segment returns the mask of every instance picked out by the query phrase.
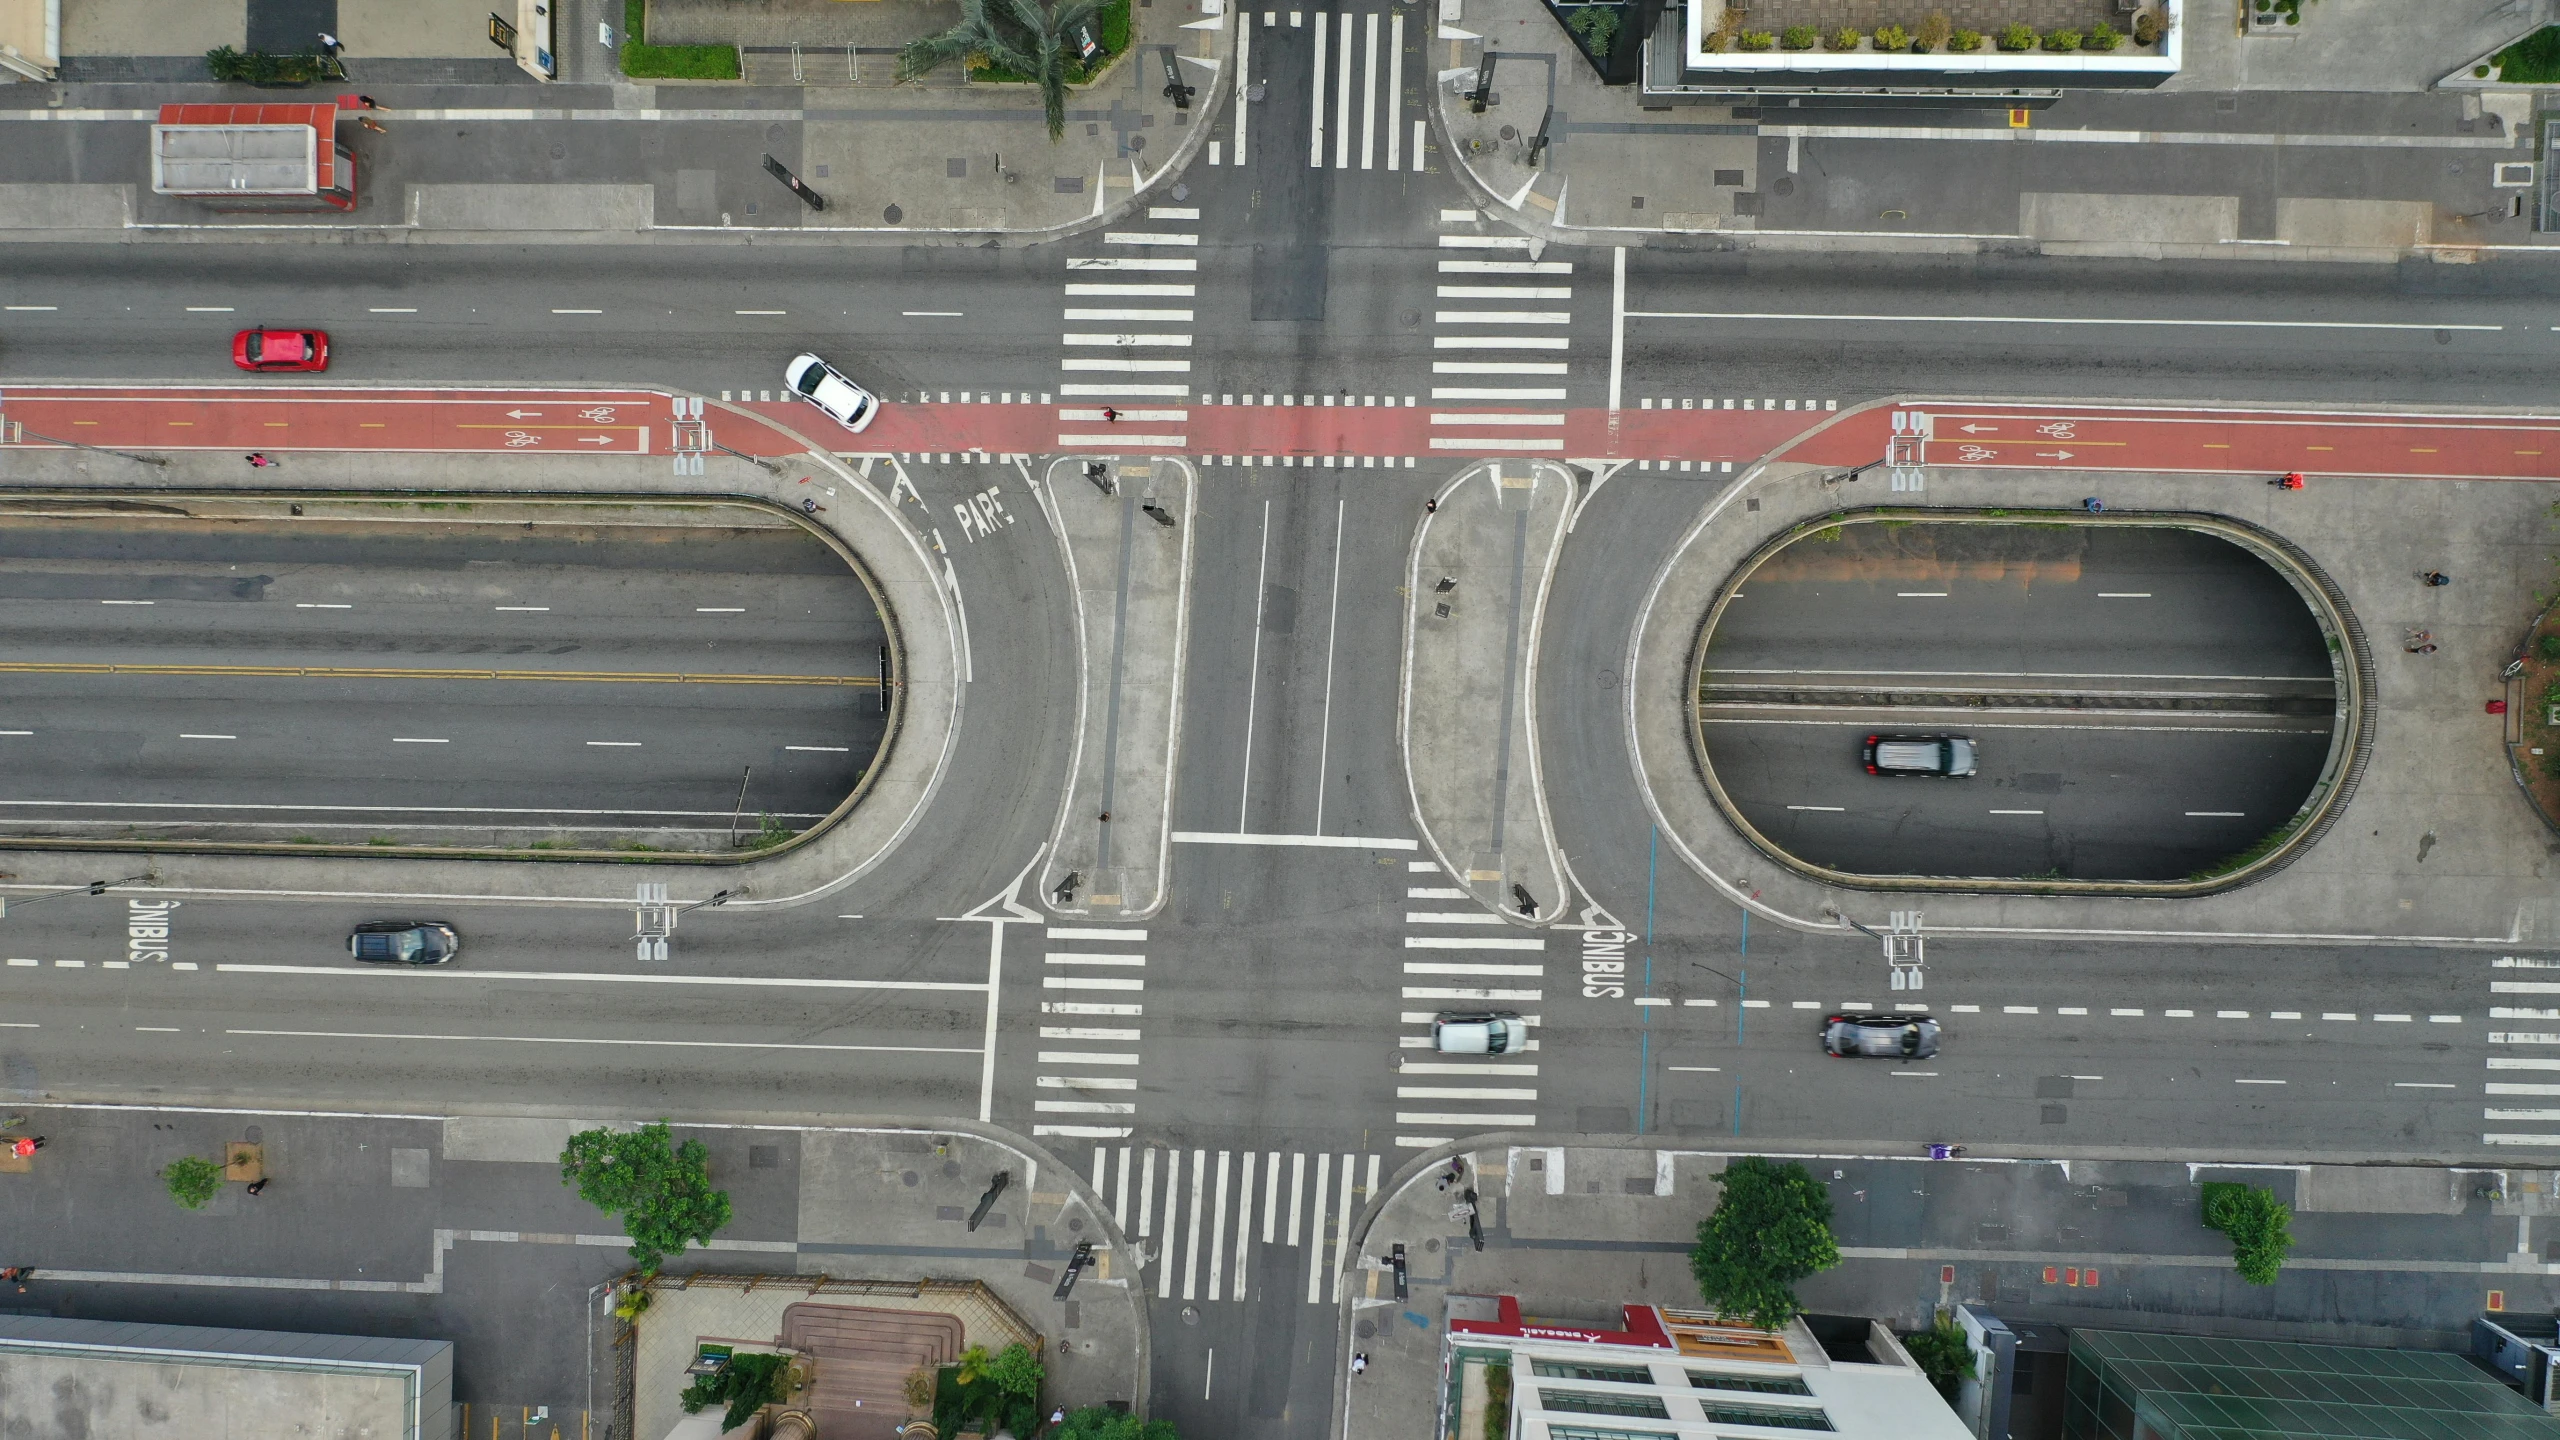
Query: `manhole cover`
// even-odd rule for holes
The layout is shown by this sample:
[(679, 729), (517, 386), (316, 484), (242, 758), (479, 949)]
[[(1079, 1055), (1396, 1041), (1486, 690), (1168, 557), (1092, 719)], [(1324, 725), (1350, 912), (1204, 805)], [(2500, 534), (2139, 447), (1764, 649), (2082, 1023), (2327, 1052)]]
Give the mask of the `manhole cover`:
[(917, 1186), (920, 1182), (920, 1173), (911, 1170), (903, 1173), (902, 1178), (903, 1185), (910, 1188)]
[(1425, 1253), (1438, 1253), (1441, 1248), (1442, 1242), (1435, 1238), (1425, 1241)]
[(263, 1139), (262, 1127), (257, 1125), (251, 1125), (244, 1128), (243, 1137), (246, 1142), (254, 1144), (262, 1143)]
[(1142, 152), (1146, 142), (1143, 136), (1132, 135), (1128, 138), (1127, 147), (1132, 153)]
[(1195, 1327), (1200, 1321), (1201, 1313), (1196, 1306), (1186, 1305), (1179, 1313), (1184, 1324)]
[(1795, 189), (1795, 183), (1793, 177), (1780, 177), (1773, 182), (1770, 188), (1774, 194), (1782, 197), (1792, 195)]
[(1070, 1217), (1067, 1223), (1067, 1228), (1072, 1232), (1081, 1232), (1085, 1227), (1085, 1220), (1081, 1217)]
[(883, 215), (886, 222), (894, 225), (902, 222), (903, 214), (901, 207), (895, 204), (891, 204), (884, 209)]
[(1506, 124), (1499, 129), (1499, 137), (1505, 141), (1516, 139), (1518, 134), (1516, 127)]
[(1358, 1337), (1365, 1340), (1374, 1337), (1377, 1332), (1375, 1323), (1370, 1320), (1364, 1319), (1356, 1323), (1355, 1332)]
[(956, 1178), (961, 1172), (961, 1167), (956, 1160), (947, 1160), (941, 1168), (942, 1173), (945, 1178)]
[(1265, 82), (1257, 81), (1250, 85), (1246, 92), (1248, 100), (1254, 102), (1264, 101), (1267, 91), (1267, 86)]
[(1417, 328), (1421, 317), (1421, 312), (1417, 310), (1407, 310), (1400, 313), (1399, 322), (1405, 328)]

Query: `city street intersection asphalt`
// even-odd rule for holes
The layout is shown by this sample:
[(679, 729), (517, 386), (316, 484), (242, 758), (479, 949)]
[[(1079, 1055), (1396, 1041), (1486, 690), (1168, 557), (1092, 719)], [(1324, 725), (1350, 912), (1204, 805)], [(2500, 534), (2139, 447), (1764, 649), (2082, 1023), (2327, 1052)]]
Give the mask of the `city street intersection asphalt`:
[[(351, 860), (339, 894), (179, 897), (163, 966), (121, 965), (133, 888), (9, 911), (0, 1066), (20, 1097), (419, 1113), (522, 1109), (790, 1123), (879, 1116), (980, 1118), (1038, 1138), (1108, 1193), (1154, 1254), (1237, 1238), (1304, 1200), (1320, 1233), (1420, 1147), (1471, 1131), (1598, 1132), (1724, 1146), (1764, 1138), (1899, 1151), (1929, 1141), (2238, 1153), (2308, 1149), (2478, 1159), (2495, 982), (2519, 954), (2494, 947), (1962, 939), (1931, 944), (1926, 1001), (1946, 1024), (1944, 1053), (1922, 1066), (1826, 1059), (1814, 1039), (1822, 1013), (1896, 1002), (1875, 941), (1759, 924), (1664, 847), (1627, 754), (1623, 654), (1651, 580), (1703, 503), (1787, 439), (1888, 395), (1978, 396), (1986, 424), (2033, 401), (2092, 424), (2109, 407), (2368, 402), (2444, 415), (2429, 432), (2472, 436), (2479, 463), (2412, 460), (2410, 436), (2287, 420), (2301, 446), (2350, 437), (2335, 472), (2551, 479), (2555, 461), (2450, 411), (2546, 405), (2560, 362), (2560, 287), (2531, 261), (2453, 267), (1740, 257), (1711, 249), (1543, 250), (1491, 229), (1442, 175), (1309, 168), (1303, 120), (1273, 119), (1250, 166), (1195, 167), (1185, 195), (1106, 233), (1036, 247), (675, 250), (12, 245), (0, 290), (0, 399), (32, 431), (44, 383), (312, 389), (228, 372), (226, 335), (255, 321), (327, 326), (337, 346), (329, 387), (549, 387), (710, 395), (844, 452), (897, 454), (971, 609), (968, 715), (935, 805), (878, 869), (808, 905), (689, 914), (664, 961), (634, 961), (626, 897), (527, 906), (450, 892), (433, 903), (471, 942), (466, 962), (442, 973), (361, 974), (343, 963), (347, 925), (416, 903)], [(1540, 679), (1546, 796), (1576, 883), (1571, 927), (1537, 931), (1536, 1052), (1492, 1074), (1415, 1049), (1407, 952), (1482, 933), (1489, 918), (1420, 855), (1397, 738), (1404, 562), (1422, 500), (1458, 466), (1534, 429), (1470, 416), (1571, 413), (1576, 437), (1661, 423), (1675, 442), (1592, 492), (1544, 603)], [(1140, 925), (985, 925), (971, 912), (1043, 901), (1027, 889), (1072, 762), (1071, 588), (1043, 527), (965, 528), (970, 496), (1021, 489), (1009, 454), (1124, 449), (1263, 459), (1204, 467), (1174, 828), (1336, 842), (1175, 844), (1170, 904)], [(1336, 1358), (1318, 1276), (1262, 1253), (1240, 1288), (1165, 1261), (1157, 1310), (1156, 1408), (1201, 1435), (1319, 1434)], [(799, 351), (822, 353), (890, 402), (877, 432), (856, 438), (773, 396)], [(1058, 957), (1114, 958), (1143, 1000), (1142, 1025), (1049, 1012)], [(1867, 464), (1887, 422), (1873, 410), (1805, 444), (1823, 464)], [(19, 885), (139, 870), (26, 858)], [(1584, 935), (1625, 932), (1622, 972), (1586, 966)], [(1217, 1381), (1207, 1351), (1270, 1356), (1263, 1376)], [(691, 900), (726, 883), (716, 874), (673, 882)], [(2062, 464), (1987, 446), (1986, 464)]]

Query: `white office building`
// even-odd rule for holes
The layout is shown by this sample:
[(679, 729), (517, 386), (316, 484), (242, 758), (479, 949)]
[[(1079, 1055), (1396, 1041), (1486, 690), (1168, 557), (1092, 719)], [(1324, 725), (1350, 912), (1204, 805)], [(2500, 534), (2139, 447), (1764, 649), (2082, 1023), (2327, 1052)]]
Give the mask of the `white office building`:
[(1755, 1329), (1699, 1312), (1626, 1304), (1620, 1328), (1523, 1316), (1516, 1296), (1452, 1296), (1449, 1301), (1440, 1435), (1446, 1440), (1484, 1436), (1484, 1417), (1508, 1389), (1508, 1440), (1771, 1440), (1819, 1433), (1861, 1440), (1973, 1440), (1970, 1434), (1891, 1332), (1878, 1321), (1803, 1315), (1778, 1332)]

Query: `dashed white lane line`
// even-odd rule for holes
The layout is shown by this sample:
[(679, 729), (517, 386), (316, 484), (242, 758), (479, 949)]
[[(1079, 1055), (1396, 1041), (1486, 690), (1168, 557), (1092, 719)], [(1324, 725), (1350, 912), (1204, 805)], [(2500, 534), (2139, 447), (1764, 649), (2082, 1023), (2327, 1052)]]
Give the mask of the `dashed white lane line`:
[(2290, 1083), (2284, 1080), (2278, 1079), (2235, 1078), (2234, 1084), (2247, 1085), (2272, 1085), (2279, 1086)]
[(514, 605), (503, 605), (493, 607), (495, 611), (503, 613), (544, 613), (549, 611), (550, 607), (546, 606)]
[(233, 734), (196, 733), (181, 732), (179, 739), (231, 741), (239, 738)]
[(119, 600), (111, 599), (99, 601), (102, 605), (119, 606), (152, 606), (157, 602), (146, 600)]
[(695, 608), (695, 613), (701, 613), (710, 614), (714, 613), (723, 614), (744, 613), (745, 607), (717, 607), (699, 606)]
[(788, 751), (826, 753), (849, 753), (850, 747), (838, 746), (786, 745), (783, 750)]
[(911, 1053), (977, 1055), (983, 1053), (975, 1047), (888, 1046), (752, 1040), (725, 1041), (443, 1033), (351, 1032), (268, 1029), (226, 1029), (223, 1034), (243, 1037), (431, 1042), (436, 1043), (477, 1042), (541, 1045), (803, 1051), (812, 1052)]
[(352, 605), (347, 603), (303, 602), (296, 602), (295, 609), (327, 609), (338, 610), (353, 609)]
[(9, 305), (4, 308), (11, 312), (52, 312), (58, 310), (58, 306), (46, 305)]
[(187, 313), (232, 313), (235, 307), (227, 306), (188, 306), (184, 308)]
[(789, 313), (785, 310), (773, 309), (740, 309), (732, 311), (735, 316), (782, 316)]
[(640, 748), (644, 742), (590, 740), (583, 743), (587, 746), (603, 748)]
[(558, 315), (600, 315), (605, 312), (601, 309), (575, 308), (563, 308), (555, 307), (549, 312)]
[(413, 314), (418, 313), (417, 307), (369, 307), (369, 313), (378, 314)]
[(449, 738), (427, 737), (393, 737), (393, 743), (420, 744), (450, 744)]

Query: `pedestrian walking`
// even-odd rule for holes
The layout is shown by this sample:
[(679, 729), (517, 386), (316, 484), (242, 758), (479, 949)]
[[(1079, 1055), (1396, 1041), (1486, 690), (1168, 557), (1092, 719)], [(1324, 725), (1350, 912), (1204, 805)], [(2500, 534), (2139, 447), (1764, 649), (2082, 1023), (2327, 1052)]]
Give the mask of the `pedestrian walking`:
[(10, 1152), (14, 1158), (23, 1160), (30, 1159), (47, 1144), (45, 1137), (39, 1136), (19, 1136), (10, 1141)]
[(250, 1183), (245, 1187), (246, 1193), (252, 1196), (257, 1196), (261, 1195), (270, 1182), (269, 1178), (263, 1176), (257, 1180)]
[(1363, 1374), (1369, 1365), (1369, 1359), (1364, 1352), (1356, 1352), (1351, 1363), (1351, 1371), (1354, 1375)]
[(2306, 481), (2300, 472), (2289, 472), (2270, 481), (2270, 484), (2285, 490), (2302, 490)]
[(2439, 570), (2422, 571), (2421, 579), (2429, 587), (2442, 587), (2450, 584), (2451, 580), (2449, 575)]
[(325, 30), (316, 34), (317, 42), (321, 50), (332, 59), (340, 58), (344, 47), (338, 38)]
[(1438, 508), (1438, 503), (1436, 497), (1426, 499), (1425, 508), (1427, 514), (1436, 512)]
[(359, 115), (356, 120), (361, 126), (375, 133), (387, 134), (387, 128), (369, 115)]
[(1102, 823), (1109, 823), (1112, 817), (1111, 812), (1106, 810), (1100, 812), (1099, 819)]
[(2431, 642), (2407, 647), (2408, 653), (2419, 654), (2427, 654), (2434, 653), (2439, 647)]
[(276, 464), (274, 460), (260, 452), (252, 452), (245, 457), (248, 464), (255, 468), (266, 468)]
[(1120, 418), (1120, 412), (1114, 408), (1105, 406), (1101, 411), (1101, 416), (1106, 423), (1116, 423)]
[(363, 108), (373, 111), (386, 111), (386, 107), (383, 106), (371, 96), (359, 94), (356, 98)]
[(1058, 1429), (1063, 1427), (1066, 1413), (1062, 1406), (1053, 1410), (1053, 1413), (1049, 1420), (1049, 1424), (1053, 1432)]
[(2082, 503), (2085, 510), (2091, 513), (2102, 513), (2106, 508), (2100, 497), (2086, 497)]

